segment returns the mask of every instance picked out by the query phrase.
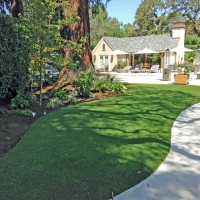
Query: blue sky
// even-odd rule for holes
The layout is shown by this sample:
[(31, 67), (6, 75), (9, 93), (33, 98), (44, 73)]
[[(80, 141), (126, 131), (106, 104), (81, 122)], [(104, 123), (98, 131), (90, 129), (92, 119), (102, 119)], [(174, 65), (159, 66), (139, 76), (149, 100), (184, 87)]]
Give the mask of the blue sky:
[(123, 24), (131, 23), (132, 24), (134, 20), (136, 10), (139, 6), (142, 1), (143, 0), (113, 0), (109, 2), (106, 9), (108, 13), (109, 17), (114, 18), (114, 17), (118, 19), (118, 21), (123, 22)]

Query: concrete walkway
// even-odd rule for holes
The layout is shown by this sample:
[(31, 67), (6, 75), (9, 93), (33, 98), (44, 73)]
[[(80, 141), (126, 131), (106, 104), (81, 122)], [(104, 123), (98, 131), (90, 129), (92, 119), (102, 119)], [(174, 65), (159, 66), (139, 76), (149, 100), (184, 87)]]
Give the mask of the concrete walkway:
[(165, 200), (200, 200), (200, 102), (187, 109), (180, 114), (174, 123), (171, 132), (172, 132), (171, 139), (171, 148), (169, 153), (165, 160), (159, 167), (156, 172), (146, 179), (134, 187), (120, 194), (113, 199), (116, 200), (150, 200), (154, 199)]

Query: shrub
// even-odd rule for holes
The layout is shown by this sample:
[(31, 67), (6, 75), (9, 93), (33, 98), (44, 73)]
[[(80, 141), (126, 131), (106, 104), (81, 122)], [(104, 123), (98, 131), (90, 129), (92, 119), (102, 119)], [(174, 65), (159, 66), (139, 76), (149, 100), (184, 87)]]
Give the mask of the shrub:
[(186, 63), (176, 65), (176, 66), (173, 68), (179, 72), (177, 73), (181, 73), (188, 74), (189, 72), (193, 72), (194, 71), (194, 67), (189, 63), (185, 62)]
[(116, 93), (123, 93), (128, 89), (123, 85), (125, 84), (119, 83), (112, 83), (110, 86), (110, 88), (111, 92)]
[(21, 115), (28, 116), (32, 116), (32, 111), (29, 109), (23, 109), (25, 110), (21, 110)]
[(62, 100), (66, 100), (67, 99), (67, 95), (65, 91), (61, 90), (57, 91), (54, 95), (57, 99), (58, 98)]
[(63, 106), (64, 105), (61, 99), (60, 99), (56, 97), (55, 97), (51, 99), (50, 99), (46, 106), (46, 108), (51, 109), (58, 108), (59, 106)]
[(3, 114), (7, 114), (8, 109), (4, 108), (0, 108), (0, 113)]
[(72, 95), (68, 95), (67, 97), (67, 101), (71, 104), (76, 104), (78, 101), (76, 97), (77, 96)]
[(26, 86), (28, 79), (29, 54), (29, 43), (25, 37), (26, 37), (24, 30), (20, 26), (19, 19), (13, 18), (7, 15), (0, 14), (0, 39), (1, 37), (0, 47), (0, 99), (10, 98), (16, 95), (17, 90), (18, 91), (22, 92)]
[(0, 113), (4, 115), (19, 115), (28, 116), (32, 116), (32, 111), (29, 109), (23, 109), (25, 110), (21, 109), (11, 109), (11, 110), (4, 108), (0, 108)]
[(29, 105), (29, 100), (25, 99), (25, 97), (20, 93), (18, 93), (16, 97), (12, 99), (11, 100), (11, 108), (13, 109), (17, 109), (18, 108), (23, 109), (27, 106)]
[(75, 87), (77, 91), (78, 91), (80, 95), (85, 97), (89, 97), (91, 88), (93, 87), (95, 76), (94, 71), (93, 71), (89, 69), (85, 72), (80, 72), (79, 76), (78, 77), (77, 81), (74, 82)]
[(103, 92), (108, 89), (109, 89), (111, 83), (109, 79), (103, 78), (104, 79), (96, 80), (95, 80), (93, 88), (93, 90), (102, 91)]
[(30, 92), (27, 92), (25, 95), (25, 99), (29, 100), (30, 101), (36, 101), (37, 99), (36, 95)]

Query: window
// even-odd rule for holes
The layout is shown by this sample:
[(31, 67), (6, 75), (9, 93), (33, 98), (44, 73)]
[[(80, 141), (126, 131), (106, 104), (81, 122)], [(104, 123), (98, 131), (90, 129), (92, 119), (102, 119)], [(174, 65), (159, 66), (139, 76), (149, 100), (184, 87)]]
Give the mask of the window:
[(105, 44), (103, 44), (102, 47), (102, 51), (103, 51), (107, 50), (105, 48)]

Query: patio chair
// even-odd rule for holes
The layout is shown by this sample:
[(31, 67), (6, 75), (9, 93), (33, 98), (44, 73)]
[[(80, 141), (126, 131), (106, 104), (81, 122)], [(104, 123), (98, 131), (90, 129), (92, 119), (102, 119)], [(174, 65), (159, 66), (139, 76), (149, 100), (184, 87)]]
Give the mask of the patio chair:
[(131, 70), (131, 74), (132, 73), (142, 72), (142, 68), (141, 64), (136, 64), (135, 68)]
[(159, 65), (152, 65), (150, 69), (148, 70), (147, 71), (147, 72), (154, 73), (159, 72)]
[(117, 69), (117, 72), (121, 73), (124, 72), (129, 72), (129, 70), (130, 70), (132, 66), (126, 66), (125, 68), (121, 69)]

